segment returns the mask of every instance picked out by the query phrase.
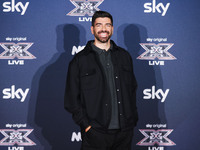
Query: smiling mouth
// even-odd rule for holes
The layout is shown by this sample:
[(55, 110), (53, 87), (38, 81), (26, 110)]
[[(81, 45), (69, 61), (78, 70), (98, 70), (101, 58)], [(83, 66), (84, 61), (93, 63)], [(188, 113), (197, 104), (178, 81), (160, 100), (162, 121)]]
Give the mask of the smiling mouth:
[(100, 33), (99, 35), (102, 37), (107, 37), (107, 33)]
[(98, 34), (102, 37), (107, 37), (109, 33), (107, 32), (101, 32)]

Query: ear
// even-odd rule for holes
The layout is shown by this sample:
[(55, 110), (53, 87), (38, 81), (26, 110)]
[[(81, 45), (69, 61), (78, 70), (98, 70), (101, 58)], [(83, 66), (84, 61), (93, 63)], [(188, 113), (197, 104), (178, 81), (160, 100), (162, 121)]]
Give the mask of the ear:
[(91, 33), (94, 34), (93, 28), (95, 27), (91, 26)]

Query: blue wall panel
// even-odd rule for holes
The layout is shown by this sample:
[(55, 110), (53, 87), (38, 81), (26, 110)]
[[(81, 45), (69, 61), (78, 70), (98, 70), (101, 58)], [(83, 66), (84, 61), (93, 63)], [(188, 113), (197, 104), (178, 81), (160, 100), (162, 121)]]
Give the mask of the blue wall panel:
[[(113, 15), (114, 21), (114, 32), (112, 39), (120, 46), (126, 49), (131, 55), (133, 59), (135, 74), (138, 82), (137, 99), (137, 103), (139, 114), (139, 121), (134, 131), (134, 138), (132, 144), (132, 149), (139, 150), (180, 150), (199, 149), (199, 128), (200, 124), (199, 117), (200, 111), (199, 107), (200, 69), (199, 65), (200, 17), (199, 0), (194, 0), (190, 1), (186, 0), (177, 1), (171, 0), (128, 0), (124, 1), (120, 0), (62, 0), (58, 1), (54, 0), (49, 1), (45, 0), (41, 1), (19, 0), (1, 0), (0, 5), (0, 110), (0, 150), (22, 150), (26, 149), (33, 150), (74, 150), (80, 148), (81, 140), (78, 126), (73, 122), (70, 114), (64, 110), (64, 94), (67, 70), (69, 62), (73, 57), (72, 52), (78, 52), (85, 45), (87, 41), (94, 38), (90, 31), (91, 21), (90, 23), (91, 16), (82, 14), (88, 10), (90, 5), (97, 6), (92, 8), (94, 11), (98, 9), (108, 11)], [(67, 15), (81, 3), (84, 7), (83, 11), (78, 14)], [(148, 53), (143, 59), (139, 59), (144, 52)], [(154, 51), (154, 58), (147, 52)], [(163, 95), (165, 95), (165, 98), (162, 102)]]

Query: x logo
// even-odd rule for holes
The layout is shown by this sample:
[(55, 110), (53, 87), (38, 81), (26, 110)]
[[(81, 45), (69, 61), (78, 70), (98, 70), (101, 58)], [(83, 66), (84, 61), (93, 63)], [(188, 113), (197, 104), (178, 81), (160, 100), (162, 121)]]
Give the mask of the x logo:
[(172, 60), (177, 59), (167, 51), (175, 44), (169, 43), (161, 43), (157, 44), (151, 43), (140, 43), (140, 44), (146, 51), (138, 57), (137, 58), (137, 59), (148, 60), (155, 60), (153, 59), (158, 58), (160, 60)]
[(168, 138), (168, 135), (174, 130), (170, 129), (162, 129), (158, 130), (148, 129), (142, 129), (138, 130), (145, 136), (145, 138), (141, 140), (141, 141), (137, 143), (137, 145), (144, 146), (152, 146), (156, 144), (158, 144), (160, 146), (172, 146), (176, 145), (175, 143)]
[(5, 146), (10, 145), (12, 146), (16, 144), (22, 146), (28, 146), (37, 145), (34, 142), (27, 137), (33, 130), (34, 129), (21, 129), (17, 130), (11, 129), (0, 129), (0, 133), (2, 133), (5, 137), (1, 140), (0, 141), (0, 145), (4, 145)]
[(19, 59), (35, 59), (36, 57), (31, 54), (31, 53), (27, 51), (32, 45), (34, 43), (16, 43), (18, 44), (12, 43), (0, 43), (0, 46), (5, 50), (4, 52), (0, 54), (0, 59), (14, 59), (16, 57)]
[(93, 15), (95, 11), (99, 11), (99, 9), (97, 7), (105, 0), (70, 0), (73, 5), (77, 7), (75, 8), (66, 15), (73, 16), (85, 16), (87, 13), (90, 17), (91, 16)]

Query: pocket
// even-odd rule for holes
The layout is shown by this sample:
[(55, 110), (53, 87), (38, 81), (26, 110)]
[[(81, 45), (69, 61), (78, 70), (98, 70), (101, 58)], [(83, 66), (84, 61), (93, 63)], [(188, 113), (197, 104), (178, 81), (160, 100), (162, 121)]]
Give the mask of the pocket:
[(132, 72), (132, 66), (128, 65), (123, 65), (122, 67), (123, 71), (130, 72)]
[(106, 146), (106, 142), (105, 135), (97, 131), (92, 127), (91, 126), (90, 130), (87, 130), (89, 131), (85, 133), (86, 135), (85, 134), (87, 142), (90, 146), (97, 147), (104, 147)]
[(132, 85), (133, 77), (132, 66), (127, 65), (123, 65), (121, 71), (122, 76), (123, 80), (125, 83), (130, 85), (131, 83)]
[(93, 132), (93, 128), (91, 128), (86, 132), (86, 136), (90, 139), (92, 139), (94, 134)]
[(96, 70), (94, 69), (92, 69), (81, 73), (80, 79), (81, 89), (83, 89), (87, 90), (92, 89), (96, 87), (97, 87), (98, 80), (97, 77)]
[(89, 138), (93, 139), (91, 138), (95, 138), (95, 139), (99, 137), (103, 138), (104, 134), (98, 131), (93, 127), (91, 127), (89, 131), (88, 129), (88, 133), (87, 131), (86, 134)]

